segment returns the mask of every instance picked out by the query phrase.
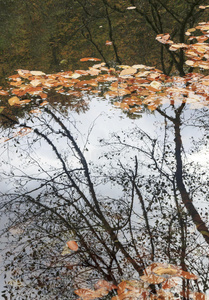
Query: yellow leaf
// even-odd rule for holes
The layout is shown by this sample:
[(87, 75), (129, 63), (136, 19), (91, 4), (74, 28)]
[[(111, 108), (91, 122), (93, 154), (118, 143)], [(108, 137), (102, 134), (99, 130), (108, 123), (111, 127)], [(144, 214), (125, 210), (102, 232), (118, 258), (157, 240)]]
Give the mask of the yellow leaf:
[(46, 75), (44, 72), (40, 71), (30, 71), (31, 74), (35, 76), (39, 76)]
[(171, 267), (173, 266), (169, 266), (167, 267), (157, 267), (153, 269), (153, 272), (159, 275), (167, 274), (170, 275), (175, 275), (178, 271), (178, 269), (176, 268)]
[(13, 97), (8, 100), (8, 101), (11, 106), (18, 105), (20, 105), (20, 99), (16, 96)]
[(125, 69), (121, 71), (120, 76), (126, 76), (135, 74), (137, 71), (137, 69), (135, 68), (130, 68), (132, 67)]
[(140, 277), (140, 279), (151, 284), (157, 284), (161, 283), (166, 280), (165, 278), (152, 274), (148, 275), (144, 275)]

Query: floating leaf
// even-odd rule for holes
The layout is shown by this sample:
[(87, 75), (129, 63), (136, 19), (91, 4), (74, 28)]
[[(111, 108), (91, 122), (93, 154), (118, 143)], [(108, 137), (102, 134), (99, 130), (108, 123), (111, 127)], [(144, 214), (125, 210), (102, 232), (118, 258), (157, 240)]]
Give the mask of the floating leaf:
[(178, 269), (171, 266), (165, 267), (158, 267), (160, 266), (156, 267), (153, 270), (153, 272), (159, 275), (167, 274), (170, 275), (176, 275), (178, 271)]
[(95, 298), (94, 293), (96, 292), (90, 289), (77, 289), (79, 290), (75, 290), (74, 293), (80, 297), (84, 299), (93, 299)]
[(78, 250), (78, 246), (77, 242), (72, 240), (73, 241), (69, 241), (66, 243), (69, 248), (70, 249), (74, 251), (77, 251)]
[(24, 127), (22, 128), (17, 132), (13, 135), (13, 137), (20, 136), (24, 136), (33, 131), (33, 129), (29, 127)]
[(80, 59), (81, 62), (92, 61), (101, 61), (101, 59), (91, 57), (88, 57)]
[(132, 68), (130, 67), (121, 71), (120, 76), (126, 76), (135, 74), (137, 72), (136, 68)]
[(43, 101), (41, 104), (40, 102), (40, 106), (44, 106), (48, 104), (48, 101), (44, 100), (46, 101)]
[(76, 294), (82, 298), (82, 299), (89, 300), (106, 296), (109, 292), (106, 288), (102, 287), (104, 288), (101, 288), (95, 291), (90, 289), (79, 289), (73, 292)]
[(31, 74), (35, 76), (39, 76), (46, 75), (44, 72), (40, 71), (30, 71)]
[(157, 90), (161, 87), (161, 83), (158, 81), (152, 81), (150, 84), (150, 86)]
[(13, 97), (8, 100), (8, 103), (12, 106), (16, 105), (20, 105), (20, 99), (16, 96)]
[(30, 113), (36, 114), (40, 114), (41, 112), (41, 110), (37, 109), (33, 109), (35, 110), (31, 110)]
[(108, 41), (108, 39), (105, 43), (105, 45), (112, 45), (114, 43), (112, 41)]
[(169, 289), (176, 286), (177, 285), (181, 283), (181, 279), (177, 277), (173, 277), (168, 279), (162, 283), (162, 289)]
[(71, 251), (67, 245), (65, 245), (61, 254), (63, 256), (67, 255), (71, 253)]
[(34, 87), (38, 87), (36, 86), (41, 85), (41, 81), (37, 79), (35, 79), (30, 82), (30, 84)]
[(196, 300), (206, 300), (206, 295), (204, 293), (198, 292), (194, 292), (193, 295), (193, 299)]
[(103, 287), (107, 289), (107, 290), (118, 289), (116, 288), (118, 287), (113, 284), (105, 280), (101, 280), (103, 279), (99, 280), (94, 286), (95, 290), (99, 289)]
[(0, 95), (3, 96), (8, 96), (10, 94), (8, 92), (4, 90), (0, 90)]
[(185, 272), (187, 271), (180, 270), (177, 275), (186, 279), (191, 279), (196, 280), (199, 278), (197, 276), (189, 272)]
[(165, 278), (152, 274), (148, 275), (144, 275), (140, 277), (140, 279), (151, 284), (157, 284), (161, 283), (166, 280)]

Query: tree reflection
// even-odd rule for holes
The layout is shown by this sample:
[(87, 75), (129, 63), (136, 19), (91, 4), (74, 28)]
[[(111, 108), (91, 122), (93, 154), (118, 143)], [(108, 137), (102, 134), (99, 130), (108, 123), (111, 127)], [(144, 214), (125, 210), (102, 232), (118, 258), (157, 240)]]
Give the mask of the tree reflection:
[[(92, 162), (86, 159), (86, 146), (82, 150), (78, 131), (71, 121), (53, 108), (44, 108), (45, 113), (37, 117), (38, 121), (23, 126), (29, 128), (33, 127), (33, 133), (27, 143), (21, 142), (16, 150), (11, 149), (11, 156), (17, 151), (17, 157), (23, 161), (21, 167), (8, 162), (9, 172), (3, 167), (2, 176), (8, 184), (9, 192), (2, 193), (1, 211), (8, 215), (9, 221), (8, 227), (3, 234), (8, 238), (10, 250), (6, 252), (5, 259), (9, 277), (4, 294), (17, 295), (26, 298), (32, 299), (33, 295), (55, 299), (67, 299), (74, 289), (91, 286), (96, 280), (102, 278), (117, 284), (123, 279), (138, 278), (143, 274), (143, 270), (153, 261), (158, 262), (163, 261), (181, 266), (183, 270), (193, 271), (201, 277), (198, 282), (181, 281), (183, 287), (205, 292), (208, 288), (208, 230), (206, 226), (207, 215), (196, 210), (196, 201), (204, 197), (206, 202), (207, 180), (205, 174), (198, 174), (195, 183), (190, 170), (195, 167), (193, 162), (186, 166), (182, 153), (181, 128), (185, 104), (172, 111), (173, 117), (169, 116), (166, 111), (157, 109), (165, 121), (161, 125), (164, 129), (164, 139), (160, 141), (160, 136), (151, 135), (138, 128), (132, 132), (123, 132), (119, 135), (115, 134), (107, 141), (100, 141), (109, 151), (101, 157), (101, 162)], [(79, 246), (78, 251), (70, 251), (65, 245), (68, 240), (76, 240)], [(118, 194), (111, 197), (109, 192), (113, 186)], [(158, 286), (150, 285), (150, 292), (154, 294)], [(40, 154), (40, 147), (45, 150)]]

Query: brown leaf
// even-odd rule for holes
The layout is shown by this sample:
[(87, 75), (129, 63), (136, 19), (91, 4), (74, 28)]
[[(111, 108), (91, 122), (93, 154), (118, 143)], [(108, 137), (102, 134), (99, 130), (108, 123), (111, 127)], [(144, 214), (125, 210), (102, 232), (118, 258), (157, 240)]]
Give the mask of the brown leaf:
[(178, 276), (182, 277), (186, 279), (191, 279), (196, 280), (199, 278), (197, 276), (189, 272), (188, 272), (181, 270), (180, 270), (177, 275)]
[(108, 290), (117, 289), (117, 285), (116, 287), (115, 285), (111, 283), (101, 279), (101, 280), (98, 281), (94, 286), (95, 289), (98, 289), (104, 287)]
[(121, 294), (125, 291), (126, 285), (127, 285), (125, 281), (122, 281), (118, 286), (117, 291), (119, 296)]
[(198, 292), (194, 292), (193, 295), (193, 299), (196, 300), (205, 300), (206, 299), (206, 295), (204, 293)]

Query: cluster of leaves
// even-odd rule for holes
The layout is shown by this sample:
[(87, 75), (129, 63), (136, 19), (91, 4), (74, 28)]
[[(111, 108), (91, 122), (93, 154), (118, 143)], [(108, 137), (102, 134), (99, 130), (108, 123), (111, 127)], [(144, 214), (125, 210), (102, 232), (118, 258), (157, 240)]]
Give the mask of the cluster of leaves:
[[(100, 280), (94, 285), (94, 290), (88, 289), (79, 289), (74, 292), (82, 299), (85, 300), (91, 300), (102, 297), (108, 295), (110, 291), (115, 290), (117, 291), (117, 295), (112, 297), (111, 300), (136, 299), (150, 299), (154, 300), (161, 299), (175, 299), (174, 294), (177, 293), (182, 296), (184, 295), (185, 291), (181, 291), (181, 287), (182, 279), (192, 280), (196, 280), (199, 278), (197, 276), (189, 272), (184, 271), (179, 267), (172, 265), (160, 263), (153, 263), (144, 270), (144, 275), (138, 280), (125, 280), (116, 286), (111, 283), (104, 280)], [(205, 296), (203, 293), (188, 291), (189, 296), (193, 299), (198, 300), (204, 300)], [(149, 284), (157, 284), (161, 287), (156, 291), (156, 294), (150, 294)], [(173, 288), (178, 286), (178, 289), (173, 290)]]
[[(115, 106), (119, 107), (132, 113), (138, 113), (145, 104), (152, 111), (156, 109), (161, 105), (167, 103), (173, 105), (181, 103), (189, 103), (191, 108), (196, 108), (208, 106), (209, 96), (209, 76), (198, 73), (188, 73), (184, 77), (172, 76), (167, 76), (156, 68), (138, 64), (132, 66), (120, 65), (115, 68), (107, 68), (104, 63), (98, 63), (86, 70), (80, 70), (61, 72), (53, 74), (46, 74), (40, 71), (17, 70), (18, 74), (13, 75), (9, 77), (10, 88), (6, 89), (0, 88), (0, 96), (11, 96), (8, 101), (10, 106), (21, 106), (31, 102), (31, 97), (39, 98), (41, 100), (39, 104), (43, 106), (47, 104), (47, 94), (52, 89), (59, 93), (78, 98), (80, 98), (83, 92), (100, 93), (107, 97), (116, 98), (120, 101), (114, 102)], [(183, 49), (188, 57), (186, 64), (193, 67), (199, 67), (205, 69), (209, 69), (209, 48), (206, 42), (208, 35), (209, 23), (201, 23), (194, 28), (187, 30), (186, 34), (188, 35), (195, 30), (200, 30), (204, 34), (196, 37), (190, 36), (192, 40), (197, 39), (197, 42), (189, 45), (183, 44), (177, 44), (172, 41), (169, 34), (158, 35), (157, 40), (162, 43), (170, 45), (170, 50), (175, 51)], [(88, 57), (81, 59), (82, 62), (91, 61), (100, 61), (96, 58)], [(104, 94), (104, 87), (99, 83), (108, 83), (107, 91)], [(85, 79), (78, 79), (83, 76)], [(5, 108), (2, 106), (1, 111)]]

